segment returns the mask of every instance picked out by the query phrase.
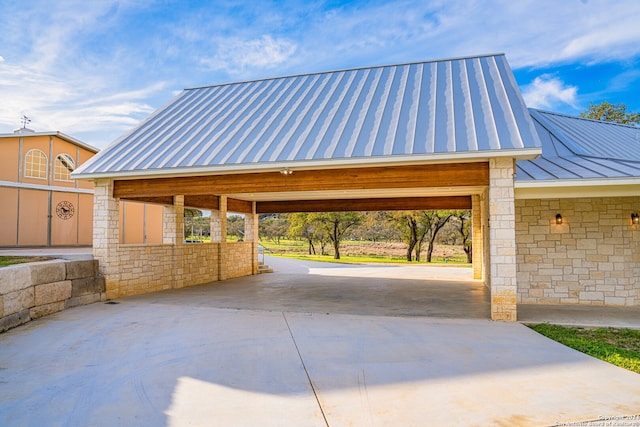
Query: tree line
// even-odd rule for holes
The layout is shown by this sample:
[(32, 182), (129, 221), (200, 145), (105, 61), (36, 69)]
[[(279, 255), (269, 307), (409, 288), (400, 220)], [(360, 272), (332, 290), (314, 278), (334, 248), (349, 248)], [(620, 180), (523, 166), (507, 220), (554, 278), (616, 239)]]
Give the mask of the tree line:
[(442, 243), (462, 245), (466, 254), (468, 262), (472, 262), (471, 223), (471, 212), (467, 210), (420, 210), (420, 211), (317, 213), (303, 213), (262, 215), (259, 222), (259, 235), (261, 239), (267, 239), (277, 244), (284, 238), (299, 239), (306, 241), (309, 255), (327, 255), (329, 246), (333, 251), (334, 259), (340, 259), (340, 246), (343, 241), (349, 239), (392, 242), (403, 241), (407, 246), (406, 257), (407, 261), (421, 261), (424, 253), (424, 260), (431, 262), (434, 247), (439, 237)]

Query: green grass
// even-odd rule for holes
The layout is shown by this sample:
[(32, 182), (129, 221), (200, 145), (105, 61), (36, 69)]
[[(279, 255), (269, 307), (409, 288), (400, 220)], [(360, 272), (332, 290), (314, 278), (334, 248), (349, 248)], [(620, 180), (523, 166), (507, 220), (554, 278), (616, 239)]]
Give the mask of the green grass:
[[(393, 253), (389, 253), (388, 249), (376, 247), (377, 244), (385, 245), (385, 243), (365, 241), (359, 241), (345, 240), (341, 246), (341, 259), (336, 261), (333, 257), (333, 247), (326, 248), (330, 255), (308, 255), (308, 242), (301, 240), (296, 240), (282, 239), (279, 244), (265, 240), (259, 242), (265, 249), (266, 254), (294, 259), (344, 263), (382, 263), (407, 264), (412, 265), (416, 264), (429, 265), (423, 260), (419, 262), (410, 262), (406, 261), (405, 254), (399, 255), (397, 250)], [(461, 266), (469, 266), (465, 254), (457, 254), (453, 256), (445, 258), (434, 253), (431, 264), (449, 264)], [(320, 251), (319, 245), (316, 245), (316, 250)], [(362, 249), (354, 250), (354, 248), (364, 248)], [(421, 255), (424, 257), (426, 251)]]
[(292, 253), (271, 253), (267, 251), (266, 254), (279, 257), (292, 259), (305, 260), (324, 262), (330, 262), (348, 264), (360, 264), (379, 263), (396, 264), (419, 265), (446, 264), (467, 267), (472, 266), (469, 264), (457, 262), (449, 262), (445, 263), (444, 260), (433, 260), (432, 263), (428, 264), (423, 261), (419, 262), (408, 262), (405, 258), (380, 256), (366, 256), (342, 255), (341, 259), (335, 260), (332, 255), (308, 255)]
[(528, 326), (537, 332), (569, 347), (602, 360), (640, 374), (640, 331), (627, 329), (603, 328), (588, 328), (568, 327), (544, 324)]
[(44, 257), (32, 257), (10, 256), (0, 256), (0, 267), (2, 267), (19, 264), (33, 262), (49, 260), (52, 258)]

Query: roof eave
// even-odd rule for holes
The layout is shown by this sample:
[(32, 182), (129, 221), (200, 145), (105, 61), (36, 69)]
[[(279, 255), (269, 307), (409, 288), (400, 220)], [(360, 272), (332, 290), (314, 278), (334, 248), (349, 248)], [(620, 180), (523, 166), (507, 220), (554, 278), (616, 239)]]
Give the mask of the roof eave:
[(618, 177), (610, 178), (584, 179), (548, 180), (516, 181), (514, 185), (516, 199), (538, 199), (561, 198), (600, 197), (613, 197), (640, 196), (640, 177)]
[(353, 158), (299, 161), (274, 162), (236, 165), (221, 165), (198, 167), (129, 171), (86, 173), (72, 173), (73, 179), (128, 179), (159, 178), (200, 175), (276, 172), (286, 168), (293, 170), (326, 169), (339, 169), (359, 167), (368, 167), (399, 166), (421, 164), (456, 163), (486, 162), (491, 158), (501, 158), (508, 157), (520, 160), (527, 160), (534, 159), (541, 155), (541, 148), (508, 149), (462, 153), (451, 153), (363, 158)]

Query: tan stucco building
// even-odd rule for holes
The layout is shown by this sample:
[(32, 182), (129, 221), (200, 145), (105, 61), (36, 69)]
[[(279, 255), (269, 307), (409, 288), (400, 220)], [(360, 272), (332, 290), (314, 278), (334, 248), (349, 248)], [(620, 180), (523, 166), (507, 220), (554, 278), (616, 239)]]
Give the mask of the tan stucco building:
[[(93, 183), (71, 179), (71, 173), (96, 154), (98, 150), (72, 137), (59, 132), (36, 132), (23, 128), (11, 134), (0, 134), (0, 198), (2, 205), (0, 212), (0, 247), (92, 246), (93, 241)], [(129, 203), (123, 202), (119, 206), (122, 243), (162, 242), (162, 206), (133, 202)]]

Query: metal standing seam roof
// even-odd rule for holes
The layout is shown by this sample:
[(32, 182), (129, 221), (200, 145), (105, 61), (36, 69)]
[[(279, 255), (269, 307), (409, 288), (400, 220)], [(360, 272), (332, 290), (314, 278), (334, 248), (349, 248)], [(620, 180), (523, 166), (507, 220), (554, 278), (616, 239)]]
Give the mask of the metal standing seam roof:
[(531, 109), (529, 110), (542, 144), (542, 155), (535, 160), (517, 160), (516, 183), (534, 185), (538, 182), (542, 184), (553, 181), (631, 179), (640, 178), (640, 128)]
[(74, 177), (105, 177), (260, 170), (333, 164), (406, 162), (455, 158), (496, 157), (507, 150), (515, 156), (536, 157), (540, 152), (540, 143), (506, 58), (502, 54), (457, 59), (354, 69), (276, 78), (187, 89), (128, 133), (117, 140), (74, 173)]

